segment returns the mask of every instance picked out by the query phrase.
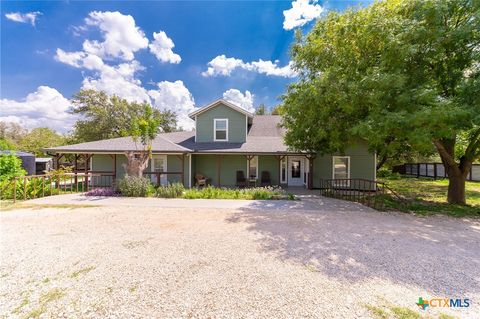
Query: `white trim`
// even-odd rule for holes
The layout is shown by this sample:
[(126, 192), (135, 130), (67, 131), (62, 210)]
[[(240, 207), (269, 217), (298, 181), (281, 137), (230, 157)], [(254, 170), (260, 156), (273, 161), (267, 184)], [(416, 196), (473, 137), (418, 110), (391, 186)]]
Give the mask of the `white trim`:
[[(288, 157), (286, 156), (281, 160), (280, 161), (280, 169), (279, 174), (280, 184), (287, 184), (288, 176), (288, 164), (287, 166), (288, 161)], [(285, 179), (282, 180), (282, 165), (285, 165)]]
[(191, 175), (192, 171), (192, 154), (188, 154), (189, 160), (189, 178), (188, 185), (190, 189), (192, 187), (191, 183), (192, 185), (192, 173)]
[[(168, 172), (168, 156), (163, 154), (161, 154), (157, 155), (153, 154), (150, 163), (150, 170), (151, 172), (155, 172), (154, 168), (155, 166), (154, 164), (155, 158), (161, 158), (163, 159), (164, 167), (163, 166), (164, 172)], [(160, 185), (165, 186), (168, 184), (168, 175), (161, 175), (160, 180)]]
[[(289, 156), (287, 162), (287, 185), (290, 186), (305, 186), (304, 182), (305, 162), (305, 157), (301, 156)], [(300, 176), (299, 178), (295, 178), (291, 177), (291, 166), (290, 166), (292, 161), (300, 161)]]
[(246, 121), (245, 122), (245, 141), (247, 140), (248, 130), (248, 118), (249, 117), (245, 116)]
[(249, 163), (250, 163), (255, 159), (256, 159), (256, 179), (259, 179), (258, 168), (259, 170), (259, 157), (256, 155), (255, 155), (250, 162), (247, 160), (247, 171), (246, 169), (247, 175), (247, 179), (251, 178), (250, 177), (250, 170)]
[[(351, 163), (350, 156), (332, 156), (332, 179), (335, 179), (335, 159), (340, 158), (346, 158), (348, 162), (347, 169), (347, 179), (350, 179), (351, 169)], [(346, 186), (350, 186), (350, 181), (348, 181)]]
[(222, 99), (219, 99), (210, 104), (200, 108), (190, 113), (189, 116), (192, 120), (196, 116), (210, 109), (219, 105), (220, 104), (222, 104), (250, 117), (251, 117), (255, 116), (253, 114), (238, 106), (232, 103)]
[[(213, 135), (214, 141), (228, 142), (229, 140), (229, 119), (227, 118), (215, 118), (214, 120), (213, 131)], [(226, 121), (226, 129), (218, 129), (218, 131), (225, 131), (226, 133), (226, 139), (217, 139), (216, 136), (217, 129), (216, 126), (217, 121)]]
[(193, 141), (197, 142), (197, 117), (196, 114), (194, 119), (195, 123), (195, 140)]

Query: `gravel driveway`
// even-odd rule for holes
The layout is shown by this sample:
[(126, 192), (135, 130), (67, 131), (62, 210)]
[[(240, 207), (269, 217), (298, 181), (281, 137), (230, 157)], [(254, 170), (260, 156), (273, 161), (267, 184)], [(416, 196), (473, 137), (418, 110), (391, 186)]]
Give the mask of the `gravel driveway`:
[[(0, 317), (40, 317), (91, 318), (95, 317), (128, 318), (160, 317), (165, 318), (193, 317), (198, 318), (367, 318), (371, 316), (366, 306), (396, 305), (433, 316), (443, 313), (463, 318), (475, 318), (480, 312), (480, 222), (440, 217), (421, 218), (397, 213), (380, 213), (353, 203), (321, 198), (310, 198), (299, 202), (277, 201), (215, 201), (139, 199), (88, 199), (66, 195), (36, 201), (43, 203), (79, 203), (97, 206), (71, 209), (48, 208), (15, 210), (1, 213)], [(419, 297), (426, 299), (434, 297), (470, 298), (472, 305), (467, 309), (450, 308), (419, 310), (415, 304)]]

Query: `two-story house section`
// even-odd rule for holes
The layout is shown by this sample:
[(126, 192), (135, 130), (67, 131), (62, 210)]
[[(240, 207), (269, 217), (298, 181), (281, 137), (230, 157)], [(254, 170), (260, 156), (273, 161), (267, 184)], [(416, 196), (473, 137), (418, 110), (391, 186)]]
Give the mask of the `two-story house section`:
[[(376, 156), (368, 151), (366, 144), (360, 142), (348, 148), (341, 154), (315, 154), (291, 150), (284, 142), (284, 130), (280, 125), (282, 116), (274, 115), (255, 115), (236, 105), (224, 100), (219, 100), (196, 110), (188, 115), (196, 122), (194, 131), (159, 133), (152, 145), (152, 157), (145, 173), (155, 183), (163, 185), (174, 182), (182, 182), (187, 187), (195, 186), (199, 177), (205, 178), (208, 184), (225, 187), (272, 185), (273, 186), (318, 188), (322, 179), (348, 179), (359, 178), (376, 180)], [(122, 178), (125, 173), (123, 167), (126, 161), (125, 151), (135, 151), (137, 147), (131, 137), (125, 137), (51, 148), (46, 150), (59, 158), (65, 154), (71, 154), (88, 162), (84, 169), (91, 172), (111, 172), (115, 179)]]

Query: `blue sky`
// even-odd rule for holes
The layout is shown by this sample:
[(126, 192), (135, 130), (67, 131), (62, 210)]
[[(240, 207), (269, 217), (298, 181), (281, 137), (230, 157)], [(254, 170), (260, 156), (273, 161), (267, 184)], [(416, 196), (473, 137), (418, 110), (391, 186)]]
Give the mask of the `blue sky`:
[(173, 110), (179, 114), (181, 126), (192, 127), (185, 115), (193, 109), (223, 97), (251, 110), (261, 103), (271, 107), (277, 104), (287, 85), (296, 80), (295, 73), (289, 65), (289, 50), (294, 38), (294, 31), (299, 28), (306, 32), (311, 28), (316, 17), (324, 15), (331, 10), (341, 11), (350, 6), (366, 5), (372, 1), (319, 1), (298, 0), (293, 1), (191, 1), (187, 2), (131, 1), (104, 1), (62, 2), (10, 1), (1, 3), (1, 89), (0, 120), (21, 122), (30, 127), (49, 126), (66, 133), (76, 118), (68, 114), (69, 98), (83, 87), (106, 90), (108, 94), (116, 94), (131, 100), (147, 100), (158, 108)]

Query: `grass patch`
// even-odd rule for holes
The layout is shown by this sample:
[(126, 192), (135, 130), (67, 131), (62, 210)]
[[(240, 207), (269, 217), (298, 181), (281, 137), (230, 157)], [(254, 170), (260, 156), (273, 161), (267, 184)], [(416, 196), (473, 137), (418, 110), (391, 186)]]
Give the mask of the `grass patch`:
[(46, 284), (50, 282), (50, 280), (48, 277), (44, 279), (43, 278), (42, 283)]
[(2, 212), (15, 210), (22, 209), (28, 209), (37, 210), (53, 208), (56, 209), (68, 209), (72, 210), (75, 209), (84, 208), (99, 207), (98, 205), (80, 204), (35, 204), (19, 203), (15, 203), (15, 205), (12, 201), (12, 203), (6, 205), (2, 204), (1, 210)]
[(406, 307), (397, 306), (392, 304), (387, 301), (384, 301), (382, 306), (365, 305), (366, 309), (368, 309), (373, 319), (431, 319), (435, 318), (446, 319), (455, 319), (455, 317), (445, 314), (441, 314), (437, 317), (433, 317), (426, 313), (426, 314), (419, 313)]
[(292, 200), (296, 198), (293, 194), (287, 194), (283, 189), (275, 187), (263, 187), (239, 189), (220, 188), (209, 186), (202, 188), (195, 188), (189, 189), (184, 192), (183, 197), (187, 199), (235, 199), (258, 200), (268, 200), (285, 199)]
[(386, 177), (378, 180), (386, 183), (390, 188), (405, 199), (404, 203), (391, 196), (387, 196), (381, 199), (386, 209), (390, 209), (416, 213), (422, 215), (427, 215), (442, 214), (454, 217), (480, 217), (480, 182), (466, 182), (466, 193), (467, 205), (453, 205), (447, 204), (447, 198), (448, 180), (444, 179), (440, 180), (436, 180), (429, 178), (401, 178), (399, 179)]
[(41, 304), (45, 304), (49, 302), (58, 300), (62, 298), (66, 294), (64, 290), (59, 288), (54, 288), (46, 293), (41, 295), (39, 299), (39, 301)]
[(30, 301), (29, 300), (28, 296), (25, 296), (22, 301), (17, 307), (13, 309), (12, 314), (19, 314), (21, 312), (22, 308), (28, 305)]
[(39, 307), (32, 310), (28, 313), (26, 314), (24, 318), (38, 318), (47, 311), (47, 304), (53, 301), (59, 300), (59, 299), (63, 298), (66, 294), (64, 289), (56, 288), (53, 289), (43, 294), (39, 297)]
[(85, 274), (95, 269), (94, 265), (89, 267), (83, 268), (79, 270), (72, 273), (69, 277), (72, 278), (77, 278), (79, 276), (83, 274)]

